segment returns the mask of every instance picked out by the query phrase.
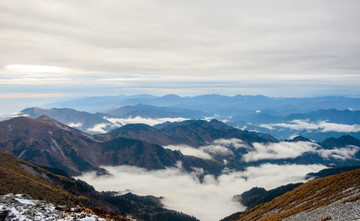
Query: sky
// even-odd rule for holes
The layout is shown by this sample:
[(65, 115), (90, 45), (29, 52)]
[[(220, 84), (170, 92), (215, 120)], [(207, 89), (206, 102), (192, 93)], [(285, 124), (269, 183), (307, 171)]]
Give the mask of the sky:
[(216, 93), (226, 95), (262, 95), (280, 97), (297, 97), (337, 95), (360, 97), (360, 25), (360, 2), (356, 0), (337, 1), (333, 0), (274, 0), (270, 1), (262, 0), (186, 0), (180, 1), (158, 0), (109, 0), (101, 1), (89, 0), (65, 1), (45, 0), (14, 0), (0, 1), (0, 113), (18, 110), (22, 107), (34, 106), (43, 103), (71, 99), (77, 97), (128, 94), (150, 94), (154, 95), (177, 94), (181, 96)]

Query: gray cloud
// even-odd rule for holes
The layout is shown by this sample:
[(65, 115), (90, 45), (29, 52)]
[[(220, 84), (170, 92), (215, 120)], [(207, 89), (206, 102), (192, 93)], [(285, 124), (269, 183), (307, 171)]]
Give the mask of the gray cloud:
[(167, 208), (178, 210), (195, 216), (201, 220), (218, 220), (230, 214), (244, 209), (245, 208), (241, 205), (231, 200), (233, 196), (256, 186), (260, 186), (269, 189), (292, 182), (298, 182), (305, 181), (304, 177), (307, 173), (320, 170), (325, 167), (321, 165), (288, 165), (284, 166), (265, 164), (259, 167), (249, 167), (245, 172), (235, 172), (225, 173), (217, 178), (209, 175), (205, 177), (204, 182), (200, 182), (198, 178), (193, 174), (186, 173), (178, 168), (170, 168), (163, 170), (150, 171), (140, 168), (127, 166), (111, 167), (104, 167), (115, 176), (103, 177), (96, 177), (94, 173), (86, 173), (82, 177), (78, 177), (94, 186), (98, 191), (119, 191), (123, 193), (130, 191), (137, 194), (144, 195), (148, 195), (163, 196), (163, 202)]
[[(157, 0), (145, 1), (69, 1), (14, 0), (0, 2), (0, 47), (3, 52), (0, 56), (0, 84), (10, 86), (15, 93), (19, 91), (18, 85), (30, 85), (28, 91), (37, 92), (39, 84), (50, 90), (74, 92), (74, 87), (83, 94), (149, 93), (156, 94), (176, 93), (186, 95), (204, 93), (245, 94), (264, 94), (274, 96), (301, 96), (335, 94), (359, 95), (359, 71), (359, 28), (356, 21), (360, 20), (359, 10), (360, 4), (357, 0), (342, 2), (321, 0), (317, 1), (232, 1), (185, 1), (175, 2)], [(54, 66), (61, 68), (61, 72), (34, 73), (30, 70), (20, 73), (7, 67), (15, 64)]]

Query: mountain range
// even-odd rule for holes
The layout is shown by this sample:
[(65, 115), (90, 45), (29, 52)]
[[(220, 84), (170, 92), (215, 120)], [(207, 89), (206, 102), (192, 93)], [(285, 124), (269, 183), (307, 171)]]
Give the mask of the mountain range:
[(350, 110), (324, 109), (320, 109), (308, 112), (293, 112), (287, 115), (282, 115), (278, 112), (273, 110), (254, 110), (250, 113), (246, 114), (240, 111), (228, 118), (229, 114), (219, 115), (215, 113), (199, 111), (200, 110), (172, 107), (162, 107), (140, 104), (132, 106), (125, 106), (102, 113), (97, 113), (93, 114), (68, 108), (52, 108), (48, 109), (36, 108), (28, 108), (21, 111), (19, 115), (24, 116), (28, 116), (32, 118), (36, 118), (42, 115), (46, 115), (64, 124), (78, 129), (90, 134), (104, 133), (128, 124), (141, 123), (147, 124), (151, 126), (168, 122), (180, 122), (186, 120), (219, 119), (234, 127), (271, 135), (276, 138), (282, 140), (297, 136), (302, 136), (315, 141), (320, 142), (329, 137), (340, 137), (344, 135), (350, 135), (360, 139), (360, 111)]
[(141, 104), (162, 107), (177, 107), (186, 109), (197, 110), (212, 114), (216, 114), (223, 118), (233, 116), (245, 116), (249, 114), (253, 114), (257, 110), (265, 112), (277, 113), (278, 115), (285, 116), (292, 113), (300, 113), (318, 110), (319, 109), (335, 109), (342, 110), (351, 108), (355, 110), (360, 109), (360, 99), (356, 98), (328, 96), (326, 97), (299, 98), (268, 97), (260, 95), (255, 96), (245, 95), (227, 96), (215, 94), (211, 94), (188, 97), (182, 97), (172, 94), (159, 97), (145, 94), (143, 95), (132, 95), (128, 96), (124, 95), (114, 96), (92, 97), (55, 103), (46, 105), (46, 107), (62, 107), (73, 108), (79, 110), (94, 112), (102, 112), (128, 105), (134, 105)]
[[(288, 141), (279, 141), (271, 136), (234, 128), (220, 121), (191, 120), (180, 122), (166, 123), (152, 127), (142, 124), (126, 125), (103, 134), (93, 136), (67, 126), (47, 116), (41, 116), (35, 119), (20, 117), (0, 122), (0, 151), (11, 153), (18, 158), (47, 167), (61, 169), (72, 175), (77, 175), (84, 171), (97, 170), (101, 172), (100, 166), (109, 165), (113, 166), (120, 165), (136, 166), (151, 169), (164, 169), (168, 167), (177, 167), (178, 162), (182, 162), (183, 170), (192, 171), (196, 168), (202, 168), (205, 174), (219, 174), (225, 168), (237, 170), (242, 170), (249, 166), (254, 166), (268, 163), (285, 164), (289, 163), (316, 164), (333, 164), (345, 166), (350, 166), (358, 164), (360, 157), (359, 147), (360, 141), (354, 137), (348, 136), (337, 138), (330, 138), (321, 143), (316, 143), (301, 137), (297, 137)], [(277, 156), (278, 151), (282, 157)]]
[[(26, 117), (18, 117), (0, 122), (0, 151), (9, 153), (15, 157), (43, 167), (41, 170), (29, 164), (22, 169), (26, 172), (46, 170), (48, 172), (36, 172), (35, 175), (41, 178), (42, 174), (60, 174), (73, 176), (89, 171), (96, 170), (98, 175), (110, 176), (101, 166), (114, 166), (125, 165), (141, 167), (150, 170), (160, 170), (172, 167), (178, 168), (187, 173), (196, 174), (202, 183), (208, 174), (219, 176), (226, 171), (243, 171), (250, 167), (271, 164), (283, 165), (290, 164), (300, 164), (305, 165), (314, 164), (348, 166), (358, 166), (360, 159), (360, 140), (349, 135), (328, 138), (320, 142), (315, 142), (303, 137), (299, 136), (286, 140), (279, 140), (267, 134), (238, 129), (218, 120), (187, 120), (179, 122), (168, 122), (152, 126), (144, 124), (127, 124), (103, 134), (90, 135), (79, 130), (75, 129), (47, 116), (43, 115), (34, 119)], [(117, 198), (116, 193), (107, 193), (100, 196), (102, 207), (108, 208), (114, 211), (110, 204), (116, 203), (127, 208), (126, 213), (135, 214), (139, 217), (158, 211), (164, 211), (161, 215), (178, 217), (178, 213), (169, 213), (162, 209), (159, 199), (151, 198), (146, 199), (128, 194)], [(136, 204), (144, 201), (149, 203), (148, 210), (135, 210), (131, 207), (126, 207), (126, 203)], [(285, 187), (267, 193), (260, 189), (256, 193), (261, 192), (268, 200), (273, 196), (291, 188)], [(84, 193), (71, 192), (75, 197), (73, 201), (79, 204), (91, 196)], [(60, 195), (66, 195), (66, 187)], [(84, 188), (92, 189), (80, 183)], [(178, 220), (191, 218), (186, 216)], [(137, 201), (131, 203), (129, 199)], [(16, 190), (5, 190), (14, 192)], [(158, 205), (154, 207), (150, 205)]]

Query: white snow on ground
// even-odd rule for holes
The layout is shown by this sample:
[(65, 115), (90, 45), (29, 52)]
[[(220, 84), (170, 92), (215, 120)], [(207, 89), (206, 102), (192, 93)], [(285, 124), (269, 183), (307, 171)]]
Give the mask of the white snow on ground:
[(105, 219), (101, 218), (94, 214), (88, 211), (82, 210), (78, 210), (72, 207), (71, 212), (66, 212), (62, 211), (56, 207), (52, 204), (49, 204), (44, 201), (37, 200), (33, 200), (28, 196), (19, 194), (15, 195), (11, 194), (0, 196), (0, 216), (6, 220), (31, 221), (35, 220), (39, 221), (46, 220), (51, 220), (64, 221), (69, 220), (92, 221), (105, 221)]

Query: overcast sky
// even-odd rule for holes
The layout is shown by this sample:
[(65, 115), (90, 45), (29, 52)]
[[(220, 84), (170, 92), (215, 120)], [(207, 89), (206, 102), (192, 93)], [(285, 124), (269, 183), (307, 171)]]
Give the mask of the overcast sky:
[(296, 96), (343, 95), (360, 97), (360, 0), (337, 1), (327, 0), (308, 1), (304, 0), (228, 0), (224, 1), (200, 0), (165, 1), (147, 0), (75, 0), (54, 1), (50, 0), (13, 0), (0, 2), (0, 94), (1, 108), (42, 99), (64, 99), (77, 96), (149, 93), (155, 95), (163, 95), (173, 93), (184, 96), (189, 95), (216, 93), (227, 95), (244, 94), (261, 94), (269, 96)]

